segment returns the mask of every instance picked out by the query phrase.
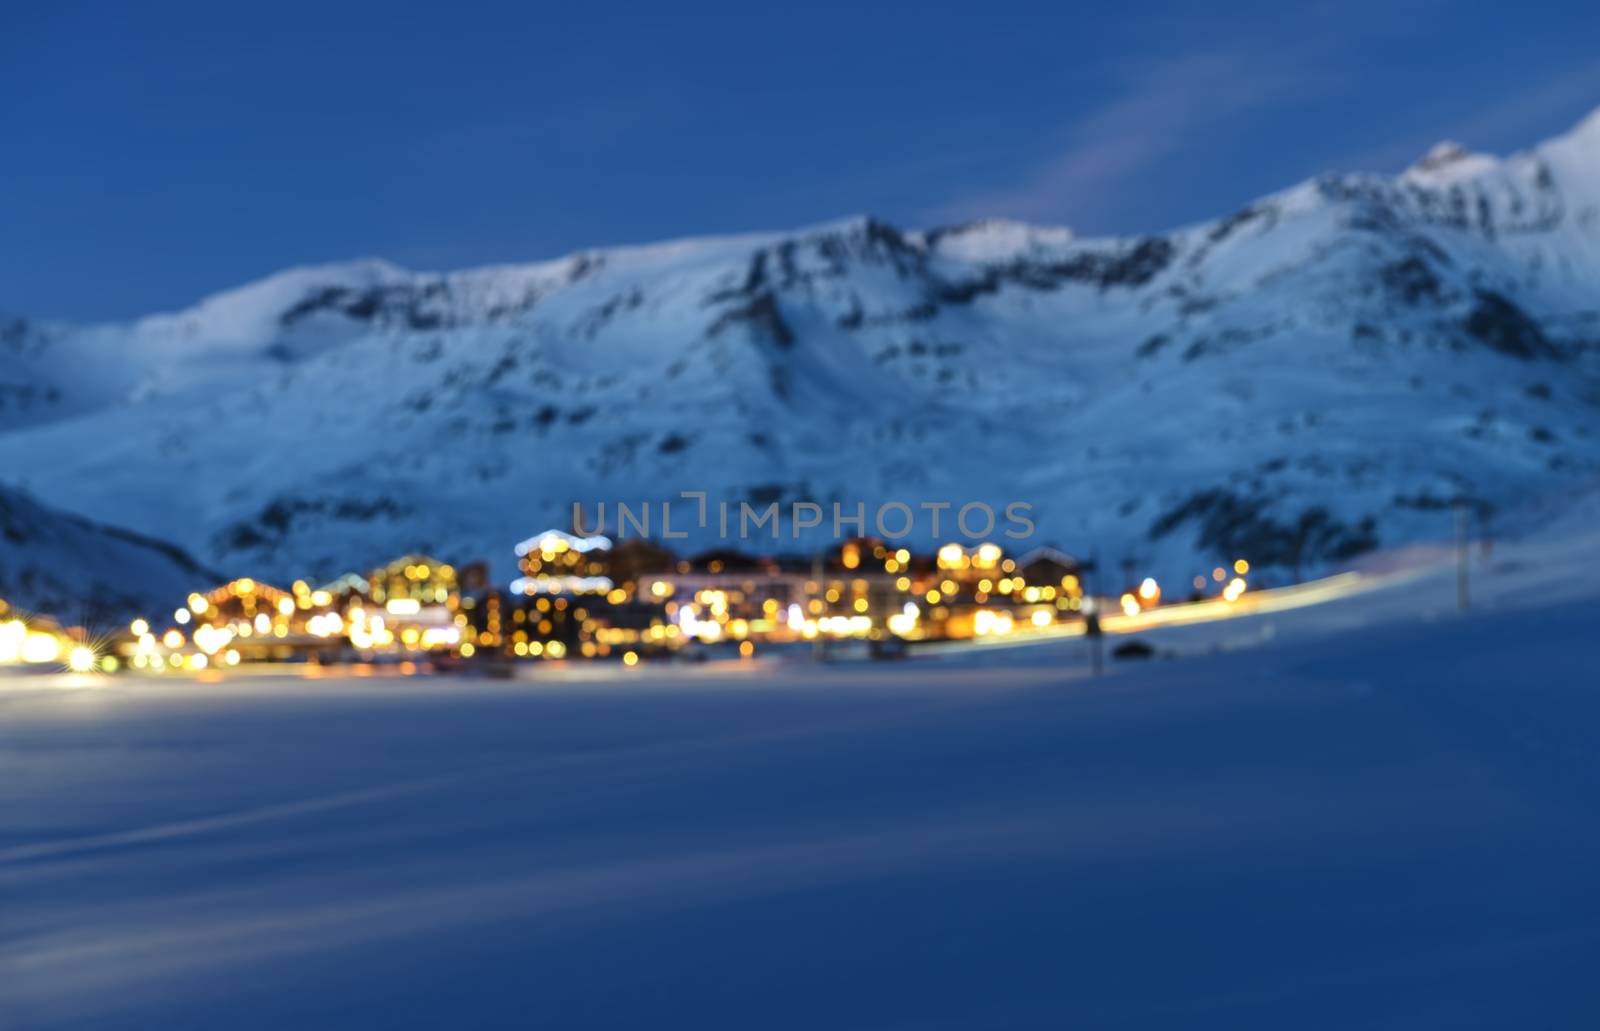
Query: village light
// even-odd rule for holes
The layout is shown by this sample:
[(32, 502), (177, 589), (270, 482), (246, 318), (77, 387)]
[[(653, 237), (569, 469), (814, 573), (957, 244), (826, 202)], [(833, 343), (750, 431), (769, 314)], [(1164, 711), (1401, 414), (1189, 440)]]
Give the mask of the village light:
[(1247, 560), (1241, 558), (1236, 560), (1233, 564), (1234, 571), (1241, 576), (1249, 572), (1250, 566)]
[(16, 662), (21, 656), (23, 644), (26, 637), (26, 626), (19, 620), (11, 620), (0, 624), (0, 662)]
[(23, 639), (20, 651), (22, 661), (28, 663), (44, 663), (58, 661), (61, 651), (60, 641), (55, 635), (41, 631), (29, 631)]
[(142, 619), (135, 619), (130, 625), (130, 632), (136, 638), (143, 638), (149, 631), (149, 626), (147, 621)]
[(453, 627), (442, 628), (434, 627), (423, 631), (420, 638), (421, 646), (425, 649), (432, 649), (441, 647), (454, 646), (460, 639), (459, 631)]
[(72, 648), (68, 654), (67, 665), (72, 672), (85, 673), (92, 671), (97, 663), (97, 656), (92, 648), (83, 645), (79, 645)]
[(1224, 599), (1230, 602), (1237, 600), (1245, 591), (1247, 586), (1245, 580), (1236, 576), (1234, 579), (1229, 582), (1223, 592)]
[(1139, 587), (1138, 594), (1142, 602), (1152, 604), (1158, 602), (1160, 597), (1160, 588), (1158, 583), (1154, 578), (1146, 577)]
[(871, 619), (864, 616), (837, 617), (825, 617), (817, 622), (817, 626), (823, 632), (842, 637), (863, 634), (871, 630)]
[(203, 652), (207, 654), (214, 654), (228, 644), (235, 637), (232, 628), (217, 628), (207, 625), (202, 625), (195, 630), (193, 637), (194, 643)]
[(984, 609), (976, 611), (974, 617), (973, 630), (974, 634), (980, 636), (1010, 634), (1014, 628), (1014, 622), (1009, 613), (1000, 612)]
[(1131, 593), (1126, 593), (1121, 596), (1120, 603), (1125, 614), (1130, 617), (1137, 615), (1141, 610), (1138, 599)]

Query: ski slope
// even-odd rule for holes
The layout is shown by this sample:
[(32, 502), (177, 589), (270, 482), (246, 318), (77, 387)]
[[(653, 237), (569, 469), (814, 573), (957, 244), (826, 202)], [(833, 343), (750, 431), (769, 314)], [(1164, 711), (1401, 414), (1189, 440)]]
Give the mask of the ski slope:
[(736, 665), (623, 672), (585, 665), (526, 681), (236, 678), (217, 683), (33, 678), (0, 684), (0, 1027), (180, 1027), (943, 1028), (1593, 1028), (1600, 1013), (1593, 972), (1600, 955), (1600, 704), (1593, 670), (1598, 588), (1571, 573), (1596, 567), (1593, 521), (1566, 517), (1473, 563), (1480, 609), (1456, 614), (1450, 565), (1426, 561), (1394, 592), (1151, 635), (1180, 657), (1087, 676), (1082, 641), (880, 666)]

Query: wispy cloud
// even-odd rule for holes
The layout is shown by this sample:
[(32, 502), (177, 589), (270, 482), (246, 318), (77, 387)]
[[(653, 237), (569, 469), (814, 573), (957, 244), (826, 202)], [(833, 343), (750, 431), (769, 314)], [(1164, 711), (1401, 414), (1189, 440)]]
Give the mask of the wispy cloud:
[[(1457, 89), (1450, 61), (1431, 54), (1439, 88), (1373, 95), (1376, 62), (1425, 47), (1439, 19), (1450, 13), (1438, 0), (1347, 0), (1299, 7), (1273, 22), (1245, 18), (1224, 26), (1211, 21), (1185, 26), (1189, 38), (1170, 36), (1149, 49), (1166, 54), (1164, 60), (1121, 60), (1103, 67), (1097, 95), (1109, 98), (1089, 109), (1065, 113), (1060, 124), (1040, 141), (1035, 161), (1022, 163), (1010, 177), (928, 209), (923, 217), (932, 224), (999, 215), (1039, 222), (1135, 223), (1156, 192), (1184, 191), (1182, 166), (1187, 155), (1210, 155), (1266, 125), (1282, 128), (1284, 115), (1302, 109), (1333, 113), (1333, 125), (1358, 126), (1369, 136), (1343, 143), (1307, 127), (1296, 133), (1294, 151), (1277, 155), (1272, 167), (1285, 177), (1267, 188), (1327, 170), (1395, 171), (1410, 163), (1441, 137), (1454, 138), (1473, 148), (1502, 152), (1531, 145), (1544, 135), (1559, 132), (1600, 104), (1600, 63), (1532, 69), (1522, 82), (1498, 80), (1495, 88)], [(1185, 218), (1216, 214), (1218, 210), (1190, 212)]]
[(1170, 159), (1230, 123), (1263, 109), (1302, 100), (1333, 87), (1333, 81), (1317, 72), (1264, 60), (1259, 53), (1226, 52), (1188, 55), (1158, 64), (1127, 66), (1122, 73), (1117, 98), (1063, 127), (1058, 152), (1026, 171), (1016, 183), (957, 201), (931, 213), (938, 222), (995, 214), (1033, 220), (1054, 220), (1090, 204), (1102, 204), (1120, 193), (1120, 186), (1131, 176)]

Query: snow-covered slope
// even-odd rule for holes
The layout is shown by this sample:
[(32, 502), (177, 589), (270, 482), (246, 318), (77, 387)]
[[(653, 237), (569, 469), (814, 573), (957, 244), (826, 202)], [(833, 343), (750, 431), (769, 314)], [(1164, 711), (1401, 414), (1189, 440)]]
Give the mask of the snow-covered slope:
[(22, 611), (46, 613), (64, 622), (104, 629), (105, 625), (180, 602), (188, 592), (220, 579), (182, 551), (163, 542), (46, 507), (22, 492), (0, 488), (0, 598)]
[(0, 887), (0, 1025), (28, 1029), (493, 1027), (636, 1028), (683, 1021), (697, 1028), (1115, 1028), (1121, 1031), (1594, 1028), (1600, 849), (1600, 706), (1592, 671), (1595, 584), (1577, 605), (1541, 604), (1429, 621), (1413, 605), (1356, 633), (1304, 636), (1288, 628), (1316, 611), (1280, 615), (1281, 636), (1259, 648), (1169, 662), (1113, 663), (1112, 675), (1091, 679), (1082, 640), (961, 668), (940, 662), (787, 665), (769, 657), (716, 669), (612, 664), (541, 668), (534, 684), (464, 678), (32, 678), (0, 688)]
[(1443, 144), (1402, 176), (1332, 175), (1301, 184), (1216, 221), (1149, 238), (1079, 239), (1067, 231), (997, 221), (915, 233), (862, 217), (793, 232), (592, 251), (545, 263), (427, 275), (376, 262), (293, 270), (208, 300), (186, 312), (91, 329), (13, 323), (0, 339), (28, 357), (5, 372), (50, 401), (1, 412), (0, 469), (51, 502), (182, 542), (211, 562), (258, 575), (319, 575), (409, 549), (509, 561), (511, 543), (544, 524), (565, 523), (571, 502), (669, 500), (690, 489), (728, 500), (1031, 502), (1040, 540), (1184, 580), (1216, 559), (1245, 554), (1260, 566), (1318, 568), (1374, 546), (1449, 533), (1448, 504), (1461, 496), (1489, 511), (1600, 473), (1600, 111), (1566, 135), (1504, 160)]

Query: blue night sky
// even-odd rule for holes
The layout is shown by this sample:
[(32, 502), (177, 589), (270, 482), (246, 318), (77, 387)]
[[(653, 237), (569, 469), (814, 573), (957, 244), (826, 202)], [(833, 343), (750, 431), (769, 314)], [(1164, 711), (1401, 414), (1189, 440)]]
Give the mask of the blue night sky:
[(79, 319), (122, 317), (170, 308), (289, 265), (379, 255), (419, 269), (545, 258), (586, 246), (801, 225), (866, 211), (914, 228), (992, 214), (1070, 225), (1085, 233), (1152, 231), (1227, 212), (1256, 196), (1327, 169), (1397, 171), (1443, 136), (1500, 153), (1564, 130), (1600, 103), (1600, 3), (1486, 6), (1363, 0), (1291, 6), (1257, 4), (745, 3), (731, 4), (455, 4), (424, 13), (405, 4), (116, 5), (8, 4), (0, 17), (0, 311)]

